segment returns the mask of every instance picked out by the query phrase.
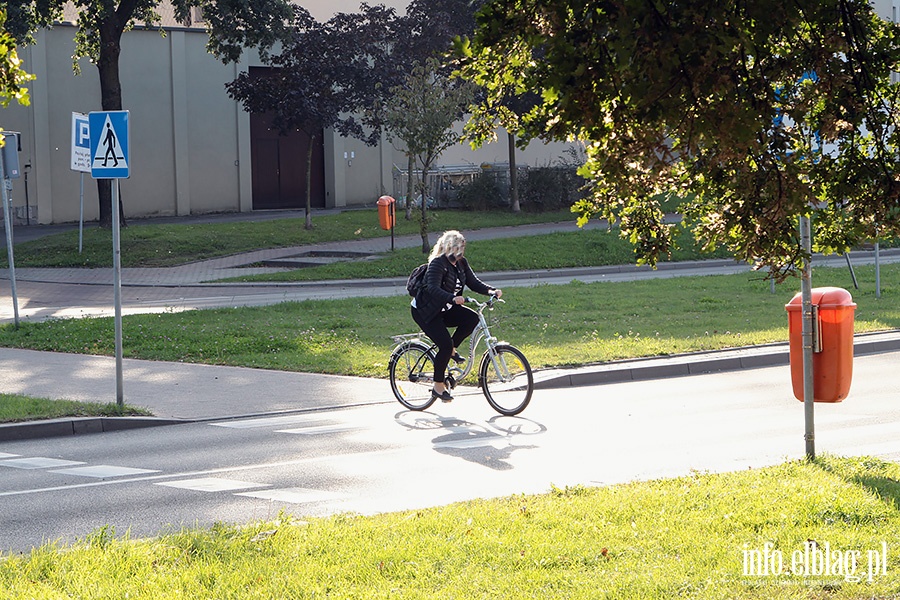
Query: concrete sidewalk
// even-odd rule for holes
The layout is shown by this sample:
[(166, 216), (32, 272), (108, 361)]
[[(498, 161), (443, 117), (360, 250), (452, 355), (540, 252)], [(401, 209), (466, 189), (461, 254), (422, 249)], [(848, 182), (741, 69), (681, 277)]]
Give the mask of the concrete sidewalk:
[[(387, 380), (233, 367), (126, 359), (123, 364), (124, 378), (123, 390), (126, 403), (149, 409), (154, 418), (68, 418), (17, 424), (0, 425), (0, 441), (117, 430), (158, 425), (343, 408), (362, 405), (396, 402)], [(613, 362), (570, 369), (548, 369), (535, 372), (537, 398), (541, 390), (683, 376), (789, 364), (787, 343), (726, 350)], [(115, 358), (0, 348), (0, 392), (92, 402), (116, 402)], [(900, 351), (900, 331), (856, 335), (854, 349), (856, 355)]]

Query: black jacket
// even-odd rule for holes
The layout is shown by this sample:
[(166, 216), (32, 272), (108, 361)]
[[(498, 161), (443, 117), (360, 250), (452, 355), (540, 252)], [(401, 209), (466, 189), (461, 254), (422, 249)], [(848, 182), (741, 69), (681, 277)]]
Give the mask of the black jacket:
[(467, 286), (475, 292), (486, 295), (493, 289), (480, 280), (473, 272), (465, 257), (460, 258), (454, 266), (444, 254), (430, 261), (424, 279), (424, 284), (420, 288), (415, 300), (417, 310), (421, 319), (425, 322), (430, 321), (436, 317), (444, 306), (453, 302), (454, 294), (458, 277), (463, 287)]

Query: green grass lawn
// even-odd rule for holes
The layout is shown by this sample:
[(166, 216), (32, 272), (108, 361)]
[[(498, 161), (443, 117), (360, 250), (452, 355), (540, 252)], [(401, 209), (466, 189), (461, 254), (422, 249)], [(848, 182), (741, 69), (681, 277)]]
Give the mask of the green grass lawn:
[[(775, 295), (759, 273), (621, 282), (509, 288), (503, 296), (507, 302), (489, 313), (494, 334), (524, 350), (534, 368), (569, 366), (626, 359), (787, 341), (787, 315), (784, 306), (797, 291), (795, 280), (777, 286)], [(406, 296), (284, 303), (272, 306), (124, 316), (123, 343), (125, 357), (378, 377), (386, 377), (392, 334), (415, 332)], [(114, 327), (112, 318), (85, 318), (21, 324), (18, 330), (11, 325), (0, 327), (0, 346), (106, 355), (114, 354)], [(853, 290), (847, 269), (816, 269), (812, 277), (816, 286), (834, 285), (850, 289), (858, 306), (855, 316), (856, 332), (900, 328), (900, 265), (884, 265), (881, 270), (882, 298), (875, 298), (873, 267), (856, 268), (861, 290)]]
[(126, 405), (121, 408), (115, 403), (106, 404), (30, 397), (16, 394), (0, 394), (0, 423), (14, 422), (67, 417), (82, 417), (140, 415), (148, 416), (152, 413), (144, 409)]
[[(314, 216), (313, 230), (304, 229), (304, 218), (198, 224), (142, 224), (125, 227), (121, 231), (121, 259), (123, 267), (164, 267), (260, 249), (299, 246), (325, 242), (383, 237), (390, 237), (390, 232), (380, 229), (375, 208)], [(84, 229), (82, 253), (78, 253), (78, 231), (69, 231), (18, 244), (13, 248), (16, 267), (112, 267), (112, 231), (94, 226)], [(574, 215), (568, 212), (516, 214), (505, 212), (431, 211), (430, 231), (453, 229), (467, 230), (532, 223), (574, 221)], [(398, 216), (394, 235), (419, 234), (419, 223)], [(5, 245), (0, 251), (0, 267), (7, 267)]]
[[(467, 243), (466, 256), (477, 272), (502, 271), (520, 271), (612, 265), (635, 264), (636, 258), (631, 244), (620, 238), (617, 229), (589, 229), (580, 231), (509, 238), (498, 238), (487, 241), (472, 241)], [(382, 255), (379, 259), (353, 262), (341, 262), (268, 274), (251, 275), (232, 278), (225, 281), (310, 281), (344, 279), (359, 279), (406, 276), (417, 265), (425, 260), (420, 248), (402, 248)], [(730, 257), (726, 252), (702, 253), (693, 243), (688, 232), (682, 230), (678, 238), (680, 248), (674, 251), (669, 262)]]
[[(893, 598), (900, 594), (900, 555), (896, 531), (900, 530), (900, 466), (875, 459), (824, 457), (813, 462), (797, 461), (769, 468), (722, 474), (696, 474), (678, 478), (594, 488), (554, 489), (543, 495), (522, 495), (370, 517), (349, 515), (303, 520), (284, 513), (275, 521), (180, 531), (151, 539), (131, 540), (105, 528), (69, 548), (47, 545), (28, 554), (7, 556), (0, 563), (0, 598), (190, 598), (194, 599), (249, 598), (539, 598), (647, 600), (668, 598), (725, 599), (850, 599)], [(824, 570), (826, 548), (831, 559)]]

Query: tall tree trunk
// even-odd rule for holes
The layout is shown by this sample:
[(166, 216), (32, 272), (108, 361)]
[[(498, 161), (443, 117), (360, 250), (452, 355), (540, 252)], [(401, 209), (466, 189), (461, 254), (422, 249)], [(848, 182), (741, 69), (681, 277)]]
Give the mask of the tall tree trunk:
[(306, 191), (305, 224), (305, 229), (309, 230), (313, 229), (313, 226), (311, 214), (311, 170), (313, 154), (313, 148), (316, 135), (312, 134), (310, 137), (307, 155)]
[(430, 250), (430, 245), (428, 239), (428, 229), (426, 191), (427, 171), (430, 166), (430, 162), (423, 163), (422, 176), (420, 185), (421, 195), (421, 209), (420, 230), (422, 241), (422, 252), (427, 254)]
[(518, 194), (518, 189), (517, 170), (515, 154), (515, 137), (513, 133), (508, 133), (509, 161), (509, 170), (510, 190), (509, 194), (511, 203), (511, 210), (516, 213), (520, 212), (520, 206)]
[[(117, 15), (111, 15), (99, 26), (100, 42), (100, 49), (97, 63), (101, 92), (101, 107), (103, 111), (115, 111), (122, 110), (121, 84), (119, 74), (119, 59), (121, 48), (121, 38), (123, 27), (119, 24), (121, 17)], [(97, 184), (99, 203), (99, 223), (101, 227), (112, 227), (112, 179), (98, 179)], [(119, 204), (120, 224), (125, 225), (123, 206), (119, 198)]]
[(412, 213), (413, 203), (415, 196), (415, 182), (414, 178), (415, 162), (415, 156), (411, 154), (408, 154), (408, 179), (406, 205), (406, 220), (412, 220)]

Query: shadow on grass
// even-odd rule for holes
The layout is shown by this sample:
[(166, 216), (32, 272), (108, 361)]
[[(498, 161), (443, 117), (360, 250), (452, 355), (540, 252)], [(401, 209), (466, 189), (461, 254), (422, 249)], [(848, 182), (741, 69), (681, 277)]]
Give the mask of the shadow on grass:
[(873, 457), (842, 458), (838, 460), (834, 457), (826, 455), (815, 459), (814, 463), (828, 473), (839, 477), (852, 484), (860, 486), (873, 493), (896, 510), (900, 510), (900, 465)]

